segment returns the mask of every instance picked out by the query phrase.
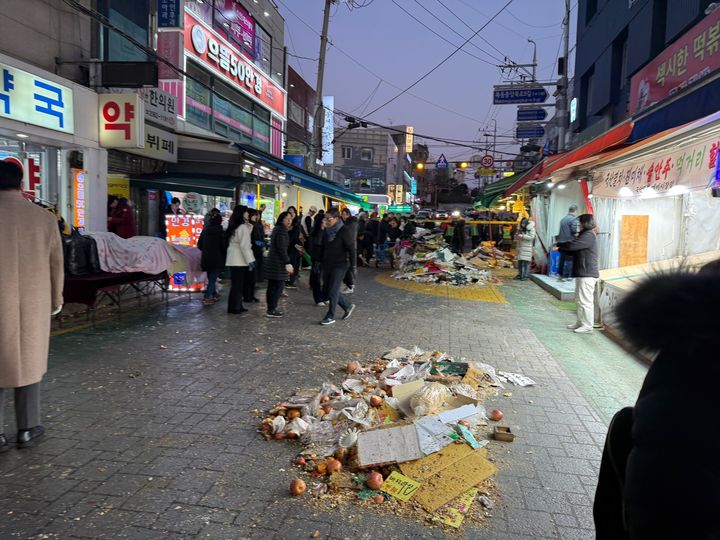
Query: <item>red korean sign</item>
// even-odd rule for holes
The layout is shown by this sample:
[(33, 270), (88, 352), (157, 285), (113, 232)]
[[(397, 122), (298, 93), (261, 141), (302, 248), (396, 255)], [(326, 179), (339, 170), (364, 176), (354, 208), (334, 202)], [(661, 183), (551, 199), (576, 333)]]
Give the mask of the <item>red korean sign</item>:
[(631, 116), (671, 96), (720, 68), (720, 10), (716, 10), (705, 18), (632, 77), (629, 110)]
[(176, 245), (183, 245), (196, 247), (204, 225), (204, 216), (190, 214), (178, 215), (169, 214), (165, 216), (166, 230), (166, 239), (168, 243)]
[(234, 87), (262, 103), (284, 119), (286, 102), (284, 90), (279, 85), (264, 75), (259, 69), (242, 57), (232, 45), (197, 19), (191, 13), (185, 12), (185, 53), (192, 58), (196, 59), (216, 73), (221, 75), (232, 82)]
[(652, 188), (654, 194), (679, 195), (687, 191), (705, 189), (713, 183), (720, 147), (720, 135), (707, 137), (696, 143), (683, 145), (636, 159), (631, 159), (621, 164), (598, 168), (593, 174), (593, 183), (592, 192), (594, 197), (606, 197), (613, 198), (643, 195), (647, 188)]

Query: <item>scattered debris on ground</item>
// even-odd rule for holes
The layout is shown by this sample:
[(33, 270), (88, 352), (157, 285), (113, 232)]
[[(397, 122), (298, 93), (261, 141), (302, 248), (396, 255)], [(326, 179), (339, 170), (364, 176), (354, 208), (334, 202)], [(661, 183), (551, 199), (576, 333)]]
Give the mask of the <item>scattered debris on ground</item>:
[(499, 494), (493, 478), (497, 468), (486, 447), (490, 439), (511, 440), (514, 434), (509, 427), (495, 424), (504, 418), (502, 411), (495, 409), (488, 416), (482, 403), (509, 382), (519, 386), (530, 386), (536, 383), (522, 374), (497, 373), (492, 366), (436, 352), (425, 352), (397, 347), (382, 357), (363, 363), (353, 359), (344, 367), (344, 380), (338, 383), (324, 382), (321, 388), (301, 390), (269, 410), (262, 420), (259, 431), (266, 440), (293, 440), (302, 447), (293, 464), (299, 469), (289, 488), (290, 495), (309, 498), (313, 503), (327, 510), (351, 503), (440, 526), (458, 529), (467, 521), (481, 523), (490, 517)]
[(510, 268), (514, 265), (508, 255), (494, 247), (493, 242), (486, 242), (464, 256), (453, 252), (440, 234), (428, 234), (410, 241), (403, 241), (400, 246), (398, 258), (400, 265), (398, 271), (393, 274), (394, 279), (409, 280), (425, 283), (448, 283), (456, 286), (469, 285), (501, 284), (502, 280), (492, 275), (491, 269), (499, 267)]

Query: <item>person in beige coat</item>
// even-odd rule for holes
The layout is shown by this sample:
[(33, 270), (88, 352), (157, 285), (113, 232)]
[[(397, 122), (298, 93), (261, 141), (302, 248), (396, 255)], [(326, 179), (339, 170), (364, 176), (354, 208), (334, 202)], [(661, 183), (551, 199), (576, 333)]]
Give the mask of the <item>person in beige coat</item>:
[(228, 314), (239, 314), (249, 311), (243, 306), (243, 301), (252, 298), (254, 294), (252, 290), (254, 283), (250, 278), (249, 273), (254, 270), (255, 260), (251, 245), (251, 236), (252, 226), (249, 221), (249, 212), (247, 206), (239, 205), (234, 208), (226, 233), (228, 244), (226, 263), (231, 275), (231, 287), (228, 299)]
[(56, 218), (48, 211), (26, 200), (21, 193), (22, 171), (14, 164), (0, 161), (0, 258), (0, 452), (9, 449), (8, 439), (3, 432), (6, 389), (14, 389), (15, 409), (18, 433), (17, 446), (21, 448), (33, 445), (36, 438), (44, 433), (40, 415), (40, 382), (47, 369), (51, 315), (60, 311), (63, 301), (62, 295), (64, 279), (62, 242)]

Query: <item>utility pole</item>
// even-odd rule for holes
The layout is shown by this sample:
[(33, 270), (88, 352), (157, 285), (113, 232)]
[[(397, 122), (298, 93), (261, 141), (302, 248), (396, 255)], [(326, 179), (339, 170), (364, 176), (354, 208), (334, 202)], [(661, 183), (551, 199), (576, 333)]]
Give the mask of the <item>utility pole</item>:
[(316, 103), (313, 134), (311, 145), (311, 154), (309, 162), (309, 170), (313, 172), (317, 172), (317, 168), (316, 161), (322, 158), (322, 134), (324, 127), (324, 123), (323, 88), (325, 61), (326, 51), (328, 39), (328, 31), (331, 5), (337, 0), (325, 0), (324, 16), (321, 35), (317, 77), (316, 90)]
[(564, 68), (559, 81), (560, 87), (560, 91), (558, 96), (559, 100), (557, 111), (559, 117), (558, 142), (558, 153), (565, 150), (566, 131), (568, 126), (568, 89), (569, 81), (568, 77), (569, 67), (569, 38), (570, 16), (571, 11), (570, 0), (565, 0), (565, 17), (563, 21), (563, 64)]

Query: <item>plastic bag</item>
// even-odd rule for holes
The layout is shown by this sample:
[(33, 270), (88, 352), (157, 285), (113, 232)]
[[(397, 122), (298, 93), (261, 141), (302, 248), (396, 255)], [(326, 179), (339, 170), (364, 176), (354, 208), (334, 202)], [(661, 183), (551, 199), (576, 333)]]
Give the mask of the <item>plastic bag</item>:
[(424, 416), (430, 414), (437, 414), (440, 410), (447, 399), (451, 396), (451, 392), (445, 385), (438, 383), (429, 383), (410, 397), (410, 406), (416, 416)]

